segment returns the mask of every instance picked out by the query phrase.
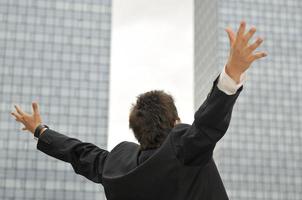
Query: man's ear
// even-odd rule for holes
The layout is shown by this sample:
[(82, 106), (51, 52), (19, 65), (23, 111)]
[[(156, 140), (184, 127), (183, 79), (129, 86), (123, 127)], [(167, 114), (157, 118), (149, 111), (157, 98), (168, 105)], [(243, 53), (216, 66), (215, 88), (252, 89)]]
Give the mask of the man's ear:
[(182, 120), (179, 119), (175, 120), (174, 125), (175, 126), (180, 123), (182, 122), (180, 121)]

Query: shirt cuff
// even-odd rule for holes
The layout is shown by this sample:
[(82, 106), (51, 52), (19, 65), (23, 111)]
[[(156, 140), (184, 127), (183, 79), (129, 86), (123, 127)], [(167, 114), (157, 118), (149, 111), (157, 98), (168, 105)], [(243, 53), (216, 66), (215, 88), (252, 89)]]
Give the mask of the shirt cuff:
[(238, 89), (242, 86), (246, 79), (246, 75), (245, 72), (241, 74), (240, 78), (240, 82), (237, 84), (225, 71), (225, 67), (224, 67), (221, 74), (220, 75), (219, 80), (217, 84), (217, 87), (222, 91), (228, 95), (232, 95), (236, 93)]

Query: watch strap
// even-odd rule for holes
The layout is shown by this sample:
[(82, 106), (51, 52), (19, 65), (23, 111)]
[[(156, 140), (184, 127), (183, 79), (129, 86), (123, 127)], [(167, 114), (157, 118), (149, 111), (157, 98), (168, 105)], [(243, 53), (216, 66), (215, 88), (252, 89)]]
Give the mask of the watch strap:
[(39, 124), (35, 130), (34, 135), (35, 138), (39, 138), (41, 130), (44, 128), (50, 128), (48, 126), (44, 124), (40, 124), (40, 126)]

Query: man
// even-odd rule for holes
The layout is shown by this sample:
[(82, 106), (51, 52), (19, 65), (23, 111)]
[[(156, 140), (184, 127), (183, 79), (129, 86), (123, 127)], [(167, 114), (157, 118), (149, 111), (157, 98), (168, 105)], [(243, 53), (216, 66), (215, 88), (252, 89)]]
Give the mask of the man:
[(223, 136), (227, 130), (230, 122), (233, 106), (243, 87), (242, 85), (245, 78), (245, 72), (255, 60), (266, 56), (266, 52), (254, 52), (263, 41), (260, 37), (252, 44), (248, 43), (256, 31), (255, 26), (246, 32), (246, 24), (243, 20), (236, 35), (230, 28), (226, 28), (230, 41), (231, 50), (227, 63), (222, 72), (215, 80), (212, 88), (205, 101), (194, 115), (194, 122), (190, 125), (181, 123), (172, 97), (162, 91), (151, 91), (138, 96), (136, 104), (131, 109), (129, 120), (129, 125), (132, 129), (139, 143), (123, 142), (119, 144), (110, 152), (89, 143), (82, 142), (74, 138), (70, 138), (53, 130), (42, 124), (37, 102), (32, 102), (33, 114), (25, 113), (19, 106), (15, 106), (16, 111), (10, 113), (25, 126), (22, 130), (28, 130), (38, 138), (37, 148), (47, 154), (63, 161), (70, 163), (76, 173), (104, 186), (106, 196), (108, 200), (193, 200), (197, 199), (214, 200), (223, 200), (228, 198), (212, 156), (215, 145)]

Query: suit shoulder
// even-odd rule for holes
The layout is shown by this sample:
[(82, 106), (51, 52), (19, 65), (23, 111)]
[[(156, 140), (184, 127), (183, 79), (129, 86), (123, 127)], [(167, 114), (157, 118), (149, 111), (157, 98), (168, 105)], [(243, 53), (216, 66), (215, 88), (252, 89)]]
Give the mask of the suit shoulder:
[(123, 149), (136, 148), (140, 146), (136, 143), (127, 141), (123, 141), (119, 143), (109, 152), (113, 152), (120, 151)]
[(175, 125), (171, 131), (172, 134), (183, 134), (192, 126), (189, 124), (181, 123), (176, 125)]
[(186, 134), (188, 130), (192, 127), (192, 125), (183, 123), (179, 123), (181, 124), (174, 125), (176, 126), (171, 130), (170, 135), (169, 137), (172, 144), (172, 146), (176, 146), (180, 145), (182, 136)]

